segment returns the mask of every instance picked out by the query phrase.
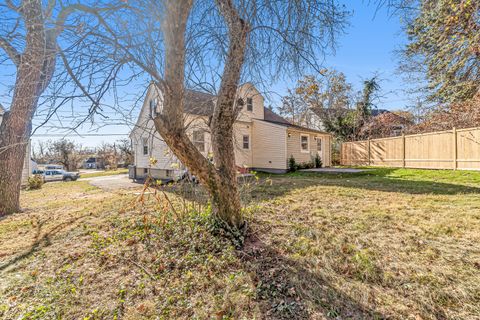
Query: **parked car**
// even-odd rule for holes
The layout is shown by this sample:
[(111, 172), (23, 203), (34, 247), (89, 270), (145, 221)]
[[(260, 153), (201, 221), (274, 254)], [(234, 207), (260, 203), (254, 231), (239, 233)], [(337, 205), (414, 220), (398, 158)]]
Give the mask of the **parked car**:
[(44, 175), (44, 180), (47, 181), (76, 181), (80, 176), (81, 175), (77, 172), (67, 172), (63, 170), (45, 170)]

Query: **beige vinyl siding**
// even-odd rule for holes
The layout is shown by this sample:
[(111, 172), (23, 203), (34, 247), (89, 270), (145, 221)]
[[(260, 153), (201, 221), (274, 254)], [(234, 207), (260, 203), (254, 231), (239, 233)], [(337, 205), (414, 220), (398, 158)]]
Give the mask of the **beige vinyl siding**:
[[(234, 139), (235, 161), (236, 165), (240, 167), (252, 167), (252, 123), (246, 123), (236, 122), (234, 125)], [(246, 135), (250, 137), (249, 149), (243, 149), (243, 136)]]
[[(320, 155), (322, 160), (323, 166), (331, 166), (331, 148), (330, 150), (331, 137), (326, 134), (311, 133), (307, 131), (304, 132), (295, 130), (290, 130), (289, 128), (288, 132), (290, 136), (287, 139), (287, 160), (292, 154), (295, 159), (297, 163), (308, 162), (312, 161), (317, 153), (317, 142), (314, 138), (322, 139), (322, 150)], [(309, 147), (310, 147), (308, 152), (302, 152), (301, 145), (301, 135), (308, 135), (309, 139)]]
[(23, 185), (27, 184), (28, 180), (28, 178), (32, 175), (31, 160), (31, 141), (29, 141), (26, 148), (26, 153), (24, 161), (24, 167), (23, 165), (21, 184)]
[(253, 160), (252, 167), (256, 168), (275, 169), (286, 169), (286, 161), (287, 157), (286, 150), (286, 128), (281, 126), (261, 121), (254, 121), (253, 126), (251, 144)]
[[(246, 83), (240, 87), (238, 92), (237, 97), (243, 99), (244, 103), (245, 103), (242, 109), (241, 109), (237, 118), (238, 121), (244, 121), (249, 122), (253, 119), (264, 119), (264, 99), (255, 87), (251, 83)], [(252, 98), (253, 102), (253, 110), (248, 112), (247, 107), (247, 98)]]
[(204, 131), (204, 151), (200, 153), (206, 158), (212, 151), (211, 137), (210, 130), (208, 124), (208, 117), (186, 114), (184, 120), (187, 127), (186, 131), (191, 140), (193, 139), (193, 133), (196, 131)]

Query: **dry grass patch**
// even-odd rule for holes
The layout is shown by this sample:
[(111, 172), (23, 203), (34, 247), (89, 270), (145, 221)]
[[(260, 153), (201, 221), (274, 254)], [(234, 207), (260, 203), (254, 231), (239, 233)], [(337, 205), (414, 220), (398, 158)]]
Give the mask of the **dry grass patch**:
[[(480, 319), (480, 201), (478, 185), (480, 174), (443, 172), (415, 170), (375, 170), (364, 174), (329, 175), (299, 174), (260, 177), (260, 184), (244, 188), (252, 192), (247, 197), (251, 231), (243, 250), (237, 251), (224, 239), (212, 235), (207, 207), (202, 204), (187, 207), (192, 199), (192, 190), (185, 194), (176, 186), (168, 188), (168, 202), (162, 194), (148, 193), (137, 203), (139, 190), (107, 192), (94, 188), (83, 182), (45, 184), (44, 189), (22, 193), (25, 212), (0, 219), (0, 317), (7, 319), (191, 319), (330, 319)], [(201, 190), (194, 190), (193, 197), (202, 196)]]
[[(262, 197), (272, 199), (265, 202), (256, 217), (259, 230), (256, 242), (261, 254), (253, 262), (254, 267), (259, 269), (259, 279), (272, 272), (277, 272), (291, 287), (295, 288), (309, 318), (339, 317), (343, 318), (454, 319), (478, 319), (480, 314), (480, 199), (475, 179), (458, 179), (451, 184), (435, 180), (435, 172), (439, 177), (444, 173), (427, 171), (423, 180), (419, 179), (422, 171), (416, 171), (415, 179), (404, 178), (410, 170), (393, 171), (379, 170), (368, 174), (335, 176), (304, 174), (272, 178), (272, 187), (262, 187)], [(265, 255), (275, 262), (266, 272), (261, 269), (267, 263)], [(283, 292), (285, 299), (289, 298), (288, 292)]]

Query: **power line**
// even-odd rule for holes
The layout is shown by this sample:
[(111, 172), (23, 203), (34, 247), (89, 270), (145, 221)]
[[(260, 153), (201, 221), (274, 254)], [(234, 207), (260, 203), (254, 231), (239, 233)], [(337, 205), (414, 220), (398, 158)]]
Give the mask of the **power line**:
[(70, 133), (66, 134), (35, 134), (32, 136), (37, 137), (73, 137), (71, 136), (80, 137), (95, 137), (114, 136), (126, 136), (130, 135), (127, 133), (121, 134), (122, 133), (105, 134), (73, 134)]

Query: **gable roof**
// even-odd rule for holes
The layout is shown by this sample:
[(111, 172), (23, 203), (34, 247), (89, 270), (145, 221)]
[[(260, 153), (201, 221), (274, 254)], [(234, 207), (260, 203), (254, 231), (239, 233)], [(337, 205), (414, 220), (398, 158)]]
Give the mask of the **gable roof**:
[[(187, 89), (185, 93), (185, 112), (191, 114), (203, 116), (210, 116), (213, 114), (214, 106), (214, 101), (217, 97), (211, 94), (210, 94)], [(274, 112), (268, 108), (264, 107), (264, 119), (255, 119), (271, 123), (297, 130), (310, 132), (314, 133), (329, 134), (326, 132), (322, 131), (308, 128), (297, 125), (291, 123), (287, 120)]]
[(275, 113), (271, 110), (267, 108), (264, 108), (264, 120), (268, 122), (276, 123), (281, 124), (291, 125), (291, 123), (290, 122), (279, 115)]
[[(184, 112), (190, 114), (201, 116), (209, 116), (213, 115), (214, 108), (216, 96), (209, 93), (207, 93), (189, 89), (185, 89), (185, 97)], [(305, 131), (314, 133), (329, 134), (326, 132), (322, 131), (308, 128), (297, 125), (291, 123), (287, 120), (274, 112), (268, 108), (264, 107), (264, 119), (254, 119), (258, 120), (271, 123), (289, 128), (296, 130)]]
[(184, 112), (186, 113), (203, 116), (209, 116), (213, 115), (214, 105), (215, 96), (211, 94), (192, 90), (187, 89), (185, 92), (185, 99)]

